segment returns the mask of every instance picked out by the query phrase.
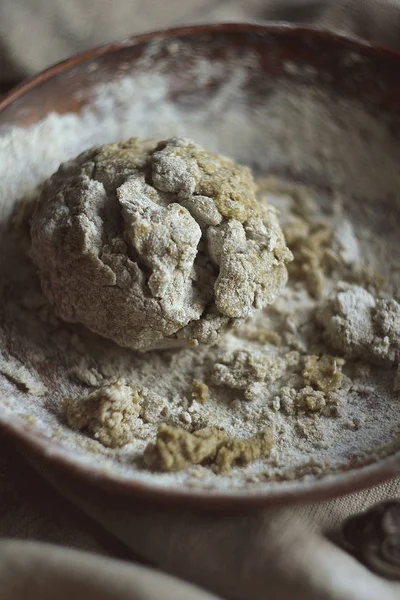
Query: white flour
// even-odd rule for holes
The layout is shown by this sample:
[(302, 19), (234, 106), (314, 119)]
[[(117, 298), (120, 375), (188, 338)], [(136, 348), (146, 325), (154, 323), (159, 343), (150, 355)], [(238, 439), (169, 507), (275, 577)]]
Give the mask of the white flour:
[[(230, 489), (251, 485), (258, 488), (283, 484), (276, 481), (313, 477), (389, 454), (399, 435), (398, 396), (393, 391), (396, 366), (384, 369), (350, 361), (344, 366), (345, 378), (341, 393), (315, 414), (289, 406), (290, 393), (281, 388), (296, 389), (305, 355), (336, 352), (326, 345), (314, 317), (318, 300), (310, 298), (301, 282), (292, 281), (273, 308), (255, 317), (239, 335), (231, 334), (217, 347), (139, 355), (104, 342), (74, 326), (65, 326), (55, 318), (42, 296), (32, 269), (15, 240), (4, 234), (1, 256), (4, 308), (0, 338), (4, 362), (11, 360), (28, 370), (37, 383), (50, 391), (43, 396), (34, 396), (35, 383), (20, 391), (4, 368), (0, 384), (3, 399), (2, 418), (24, 418), (33, 427), (59, 440), (61, 451), (99, 471), (112, 469), (116, 475), (170, 487), (188, 486)], [(91, 110), (78, 115), (53, 115), (28, 130), (0, 131), (0, 213), (5, 232), (9, 230), (8, 218), (21, 194), (38, 184), (68, 158), (93, 145), (133, 136), (148, 137), (188, 136), (214, 151), (220, 151), (250, 165), (260, 174), (289, 170), (296, 176), (307, 176), (339, 191), (347, 224), (331, 243), (332, 250), (342, 256), (343, 264), (325, 281), (327, 293), (336, 279), (351, 277), (351, 263), (358, 265), (360, 257), (387, 280), (380, 294), (399, 299), (400, 267), (398, 247), (399, 207), (391, 203), (393, 191), (400, 187), (399, 151), (389, 127), (350, 100), (330, 99), (326, 92), (283, 82), (262, 102), (252, 106), (241, 92), (252, 72), (252, 57), (245, 57), (240, 65), (237, 58), (230, 64), (205, 64), (200, 58), (192, 74), (192, 87), (178, 102), (169, 101), (169, 81), (160, 74), (130, 76), (99, 89)], [(162, 419), (190, 430), (207, 425), (222, 425), (230, 436), (251, 437), (265, 425), (274, 425), (276, 444), (270, 456), (244, 468), (237, 468), (228, 476), (215, 475), (208, 467), (198, 466), (173, 474), (150, 474), (136, 463), (149, 439), (154, 439), (159, 412), (143, 406), (144, 435), (122, 449), (106, 449), (99, 443), (66, 427), (60, 406), (64, 397), (84, 394), (119, 374), (151, 391), (163, 404)], [(299, 363), (283, 367), (283, 379), (272, 380), (262, 368), (248, 383), (241, 383), (234, 350), (275, 360), (284, 359), (289, 351), (300, 352)], [(332, 195), (317, 190), (312, 192), (321, 208), (313, 218), (336, 228), (344, 217), (329, 209)], [(265, 191), (268, 200), (281, 208), (283, 222), (293, 210), (297, 191)], [(196, 102), (196, 88), (204, 88), (214, 77), (220, 81), (218, 92), (207, 102)], [(192, 399), (193, 379), (210, 385), (210, 396), (204, 405)], [(221, 371), (234, 377), (229, 388), (221, 385)]]

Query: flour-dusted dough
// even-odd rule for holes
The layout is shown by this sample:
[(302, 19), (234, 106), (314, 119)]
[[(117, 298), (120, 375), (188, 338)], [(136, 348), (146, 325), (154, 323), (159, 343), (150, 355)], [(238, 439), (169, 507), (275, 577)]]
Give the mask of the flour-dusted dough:
[(326, 335), (333, 347), (343, 352), (348, 356), (365, 358), (373, 362), (379, 363), (397, 364), (400, 360), (400, 304), (394, 299), (376, 298), (362, 287), (344, 282), (339, 282), (335, 289), (324, 301), (318, 312), (318, 317), (325, 330)]
[(255, 196), (255, 185), (249, 169), (208, 151), (187, 139), (175, 138), (160, 142), (133, 138), (125, 142), (106, 145), (86, 152), (66, 163), (46, 182), (32, 220), (32, 257), (38, 268), (44, 293), (64, 320), (81, 323), (93, 331), (124, 346), (140, 350), (186, 345), (198, 341), (212, 344), (220, 333), (258, 309), (274, 301), (287, 279), (286, 263), (293, 258), (286, 245), (273, 208), (259, 203)]

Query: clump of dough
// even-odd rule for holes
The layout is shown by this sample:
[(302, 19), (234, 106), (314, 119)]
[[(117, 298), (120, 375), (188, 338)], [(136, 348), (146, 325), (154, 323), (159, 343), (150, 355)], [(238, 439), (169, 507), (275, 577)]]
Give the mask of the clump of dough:
[(272, 427), (267, 427), (251, 438), (244, 439), (234, 438), (222, 443), (218, 449), (215, 461), (215, 471), (222, 474), (228, 474), (234, 466), (245, 466), (261, 458), (268, 456), (273, 446), (274, 442), (273, 431)]
[(209, 398), (210, 393), (209, 388), (206, 384), (197, 380), (193, 380), (192, 385), (192, 398), (201, 404), (203, 404), (207, 402)]
[(400, 305), (395, 299), (384, 299), (376, 298), (362, 287), (340, 282), (337, 287), (321, 306), (318, 313), (318, 317), (332, 346), (349, 356), (365, 358), (374, 362), (392, 364), (400, 361)]
[(212, 374), (212, 380), (215, 385), (224, 386), (240, 390), (246, 390), (253, 381), (266, 381), (273, 382), (283, 374), (285, 366), (285, 362), (282, 358), (271, 356), (268, 352), (258, 351), (251, 352), (246, 350), (236, 350), (222, 357), (223, 362), (215, 363)]
[(213, 427), (209, 427), (199, 430), (194, 433), (190, 433), (180, 428), (170, 426), (162, 423), (159, 427), (156, 442), (147, 446), (144, 455), (144, 460), (147, 467), (153, 470), (160, 471), (176, 471), (184, 469), (194, 464), (199, 464), (209, 459), (214, 458), (218, 447), (220, 443), (228, 438), (225, 431)]
[(309, 355), (305, 357), (302, 373), (302, 385), (298, 388), (287, 386), (283, 386), (280, 391), (280, 400), (283, 410), (286, 414), (307, 413), (322, 413), (328, 416), (338, 416), (345, 401), (348, 383), (342, 372), (342, 368), (345, 363), (344, 359), (325, 354), (321, 356)]
[(64, 409), (67, 422), (72, 429), (79, 430), (87, 430), (94, 438), (107, 447), (116, 448), (121, 447), (132, 441), (140, 423), (139, 416), (141, 398), (136, 389), (119, 380), (91, 393), (85, 397), (67, 398), (64, 402)]
[(189, 344), (195, 341), (213, 343), (221, 332), (265, 305), (274, 301), (287, 279), (286, 263), (293, 258), (286, 245), (273, 208), (256, 201), (254, 182), (249, 169), (208, 151), (187, 139), (175, 138), (160, 142), (134, 138), (125, 142), (106, 145), (86, 152), (66, 163), (46, 182), (33, 217), (31, 232), (32, 242), (31, 255), (39, 270), (43, 290), (61, 318), (71, 322), (80, 322), (93, 331), (126, 347), (142, 350)]
[(311, 221), (298, 216), (293, 216), (292, 220), (284, 227), (285, 238), (294, 255), (294, 260), (289, 269), (290, 276), (296, 279), (304, 281), (307, 289), (312, 297), (319, 297), (322, 295), (325, 283), (325, 278), (328, 271), (331, 258), (330, 253), (330, 244), (332, 237), (332, 230), (325, 225), (318, 224), (316, 225)]
[(345, 363), (344, 359), (324, 354), (320, 357), (313, 355), (306, 356), (303, 372), (303, 378), (305, 386), (310, 386), (325, 393), (334, 392), (340, 388), (342, 380), (342, 368)]
[(153, 470), (173, 472), (187, 468), (192, 465), (209, 461), (213, 463), (215, 471), (226, 475), (236, 465), (246, 465), (260, 458), (268, 455), (273, 445), (274, 441), (272, 428), (268, 427), (249, 439), (229, 438), (224, 430), (213, 427), (206, 428), (190, 433), (182, 429), (162, 424), (159, 427), (156, 442), (147, 446), (144, 455), (144, 460), (147, 467)]
[(244, 397), (248, 400), (254, 399), (254, 393), (257, 397), (257, 384), (266, 382), (270, 384), (281, 378), (287, 369), (294, 366), (298, 362), (299, 358), (298, 353), (294, 351), (288, 352), (284, 358), (272, 354), (268, 351), (262, 351), (236, 350), (220, 356), (220, 361), (215, 364), (213, 368), (211, 377), (212, 381), (215, 385), (228, 387), (235, 390), (239, 390), (244, 392)]
[(284, 413), (291, 415), (301, 413), (321, 413), (327, 416), (339, 416), (346, 401), (346, 390), (343, 390), (343, 393), (337, 392), (330, 392), (326, 393), (319, 389), (315, 389), (309, 385), (307, 385), (298, 389), (293, 387), (287, 386), (282, 387), (280, 391), (280, 402)]

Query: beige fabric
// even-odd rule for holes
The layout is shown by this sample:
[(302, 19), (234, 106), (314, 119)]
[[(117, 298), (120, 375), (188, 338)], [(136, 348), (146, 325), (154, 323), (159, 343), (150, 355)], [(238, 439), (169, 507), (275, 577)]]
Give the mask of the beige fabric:
[[(49, 471), (36, 461), (35, 466), (40, 475), (32, 470), (27, 463), (5, 440), (0, 445), (0, 487), (3, 492), (0, 510), (0, 532), (2, 536), (50, 542), (54, 545), (0, 543), (0, 590), (13, 590), (9, 597), (18, 599), (23, 590), (30, 589), (30, 598), (42, 598), (44, 588), (50, 594), (62, 584), (62, 589), (76, 600), (85, 599), (89, 592), (94, 598), (99, 592), (98, 572), (106, 572), (109, 586), (100, 585), (104, 599), (121, 598), (178, 598), (182, 583), (171, 581), (169, 592), (155, 572), (138, 566), (138, 557), (183, 581), (189, 581), (222, 597), (234, 600), (326, 600), (393, 600), (400, 597), (400, 584), (386, 582), (374, 575), (322, 536), (324, 532), (334, 530), (346, 516), (363, 509), (382, 499), (393, 498), (400, 495), (400, 480), (392, 481), (374, 489), (327, 502), (289, 509), (259, 510), (236, 514), (206, 513), (157, 506), (102, 491), (77, 479)], [(122, 561), (105, 561), (94, 554), (128, 560), (134, 566), (129, 577)], [(183, 594), (189, 600), (198, 600), (198, 591), (188, 586)], [(68, 546), (76, 550), (57, 549), (54, 544)], [(91, 555), (80, 553), (79, 548), (91, 551)], [(145, 582), (147, 595), (141, 596)]]
[(24, 543), (13, 541), (2, 541), (0, 545), (0, 568), (1, 596), (2, 600), (55, 600), (75, 600), (96, 598), (96, 600), (158, 600), (162, 599), (181, 600), (214, 600), (215, 596), (156, 571), (130, 563), (97, 557), (87, 553), (58, 548), (47, 544)]
[[(203, 514), (187, 510), (153, 506), (130, 498), (107, 494), (84, 482), (49, 471), (37, 462), (34, 470), (28, 463), (29, 457), (21, 458), (8, 441), (0, 438), (0, 536), (4, 538), (0, 545), (0, 598), (13, 600), (28, 597), (34, 600), (52, 598), (81, 600), (93, 597), (103, 600), (132, 599), (198, 600), (215, 597), (211, 593), (234, 600), (376, 600), (400, 599), (400, 584), (385, 581), (374, 575), (328, 540), (324, 533), (335, 530), (346, 516), (365, 509), (379, 500), (400, 497), (400, 480), (395, 480), (373, 489), (327, 502), (294, 508), (256, 511), (238, 514)], [(261, 21), (269, 17), (314, 22), (385, 44), (400, 47), (400, 0), (204, 0), (20, 0), (0, 0), (0, 82), (28, 75), (80, 50), (141, 31), (185, 23), (230, 20)], [(158, 568), (177, 578), (163, 575)]]
[(0, 80), (13, 80), (36, 72), (71, 55), (91, 47), (138, 33), (159, 28), (178, 25), (219, 21), (246, 21), (261, 22), (268, 19), (298, 20), (344, 31), (384, 44), (400, 47), (400, 31), (399, 0), (167, 0), (0, 0)]
[(201, 514), (188, 510), (149, 506), (145, 503), (134, 503), (132, 499), (101, 494), (90, 486), (41, 470), (43, 475), (66, 497), (73, 501), (135, 552), (172, 574), (195, 583), (227, 598), (256, 600), (271, 599), (323, 600), (328, 599), (367, 600), (400, 598), (400, 585), (382, 582), (355, 561), (322, 537), (321, 533), (339, 525), (343, 518), (380, 500), (400, 496), (400, 480), (390, 482), (378, 488), (330, 502), (290, 509), (256, 510), (243, 514)]

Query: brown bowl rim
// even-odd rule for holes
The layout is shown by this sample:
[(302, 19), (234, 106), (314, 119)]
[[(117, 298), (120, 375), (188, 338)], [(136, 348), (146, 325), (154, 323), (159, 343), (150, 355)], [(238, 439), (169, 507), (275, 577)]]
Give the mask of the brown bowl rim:
[(296, 25), (285, 22), (276, 21), (261, 24), (241, 23), (220, 23), (193, 25), (156, 30), (132, 36), (119, 41), (112, 42), (81, 52), (54, 64), (37, 74), (25, 80), (6, 93), (0, 103), (0, 112), (29, 91), (70, 68), (75, 67), (91, 60), (119, 50), (154, 41), (158, 39), (166, 39), (177, 36), (181, 37), (201, 34), (241, 32), (252, 33), (260, 33), (277, 32), (281, 34), (298, 35), (310, 35), (317, 39), (328, 39), (339, 44), (358, 50), (370, 51), (391, 57), (399, 59), (400, 51), (381, 45), (373, 44), (362, 39), (345, 34), (333, 32), (323, 28), (310, 26)]
[[(320, 479), (309, 482), (300, 481), (292, 486), (280, 489), (278, 484), (269, 490), (254, 491), (243, 488), (229, 492), (189, 488), (172, 489), (138, 481), (125, 479), (118, 475), (93, 470), (90, 466), (80, 463), (66, 454), (61, 455), (61, 445), (43, 434), (34, 430), (17, 419), (11, 423), (7, 414), (0, 410), (0, 422), (3, 429), (29, 457), (36, 458), (46, 467), (55, 466), (63, 473), (84, 478), (88, 482), (95, 483), (107, 491), (120, 492), (164, 504), (176, 504), (205, 509), (241, 509), (282, 505), (290, 505), (324, 500), (377, 485), (400, 474), (400, 451), (366, 465), (330, 474)], [(328, 40), (357, 51), (369, 52), (400, 60), (400, 52), (346, 35), (315, 27), (293, 25), (285, 22), (273, 22), (261, 24), (237, 23), (220, 23), (168, 28), (137, 35), (85, 51), (53, 65), (10, 90), (0, 102), (0, 112), (34, 88), (67, 70), (104, 55), (160, 39), (198, 35), (241, 32), (246, 33), (277, 33), (290, 36), (310, 36), (315, 39)]]

